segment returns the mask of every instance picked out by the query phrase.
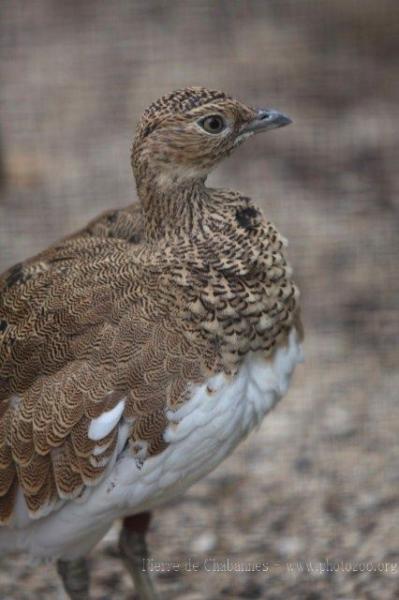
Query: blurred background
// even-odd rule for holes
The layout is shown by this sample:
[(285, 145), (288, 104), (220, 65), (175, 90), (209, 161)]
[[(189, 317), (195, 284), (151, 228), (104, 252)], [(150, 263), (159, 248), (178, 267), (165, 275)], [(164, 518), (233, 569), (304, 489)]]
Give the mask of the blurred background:
[[(290, 242), (289, 254), (303, 297), (306, 363), (298, 368), (289, 395), (232, 457), (178, 501), (156, 512), (150, 537), (153, 559), (183, 561), (191, 557), (203, 564), (200, 572), (159, 573), (157, 581), (165, 599), (204, 600), (247, 598), (322, 600), (390, 600), (399, 596), (399, 442), (398, 300), (399, 216), (399, 3), (395, 0), (264, 0), (172, 1), (17, 0), (2, 2), (0, 10), (0, 271), (80, 227), (104, 209), (126, 205), (136, 198), (129, 162), (129, 151), (136, 121), (149, 103), (171, 90), (193, 84), (219, 88), (255, 106), (275, 106), (293, 117), (294, 126), (251, 140), (211, 176), (211, 185), (227, 186), (253, 196)], [(33, 569), (25, 557), (3, 560), (0, 569), (1, 599), (26, 600), (63, 598), (60, 585), (51, 565)], [(118, 559), (116, 526), (92, 554), (93, 599), (134, 599), (131, 583)], [(214, 557), (227, 567), (226, 558), (242, 566), (237, 572), (203, 566), (205, 559)], [(251, 570), (255, 563), (268, 564), (267, 572)]]

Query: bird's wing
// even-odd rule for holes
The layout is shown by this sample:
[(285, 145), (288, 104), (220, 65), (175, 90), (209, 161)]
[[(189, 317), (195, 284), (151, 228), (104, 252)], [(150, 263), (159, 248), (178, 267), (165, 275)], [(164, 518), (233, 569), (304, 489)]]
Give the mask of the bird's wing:
[(166, 426), (166, 408), (178, 406), (186, 397), (189, 384), (202, 382), (206, 368), (202, 357), (208, 350), (188, 341), (172, 307), (177, 301), (172, 279), (167, 279), (155, 268), (141, 266), (132, 246), (125, 242), (94, 237), (80, 237), (53, 247), (30, 261), (15, 266), (0, 278), (0, 522), (7, 522), (11, 517), (18, 489), (23, 493), (30, 515), (37, 517), (54, 510), (60, 500), (78, 497), (86, 487), (96, 484), (115, 455), (120, 418), (129, 423), (131, 448), (135, 451), (135, 442), (144, 441), (149, 455), (161, 452), (164, 447), (163, 432)]
[(95, 237), (119, 239), (124, 240), (132, 244), (137, 244), (142, 240), (144, 227), (142, 209), (141, 205), (137, 202), (123, 208), (108, 210), (89, 222), (85, 228), (70, 236), (66, 239), (72, 239), (80, 237)]

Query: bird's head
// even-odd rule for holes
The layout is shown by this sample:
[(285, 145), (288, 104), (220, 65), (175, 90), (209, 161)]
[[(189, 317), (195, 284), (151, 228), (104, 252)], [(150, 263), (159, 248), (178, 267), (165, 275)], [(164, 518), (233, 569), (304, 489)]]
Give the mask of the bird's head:
[(152, 183), (167, 188), (195, 179), (204, 178), (220, 160), (228, 155), (245, 140), (257, 133), (271, 130), (292, 123), (288, 117), (273, 109), (254, 109), (228, 96), (224, 92), (197, 87), (189, 87), (172, 93), (161, 98), (149, 106), (140, 120), (132, 150), (132, 164), (137, 183), (144, 178), (150, 178)]

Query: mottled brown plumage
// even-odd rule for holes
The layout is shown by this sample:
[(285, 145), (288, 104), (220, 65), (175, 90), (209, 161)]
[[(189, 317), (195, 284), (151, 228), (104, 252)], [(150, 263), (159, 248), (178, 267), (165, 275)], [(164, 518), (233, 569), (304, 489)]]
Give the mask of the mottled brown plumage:
[[(100, 481), (117, 443), (117, 426), (99, 442), (88, 439), (89, 422), (125, 399), (124, 419), (130, 425), (129, 445), (138, 462), (163, 451), (166, 445), (162, 435), (169, 421), (165, 410), (175, 409), (185, 402), (191, 386), (219, 372), (234, 375), (248, 352), (261, 350), (267, 358), (278, 344), (284, 344), (292, 324), (299, 322), (297, 303), (298, 294), (283, 254), (284, 241), (249, 198), (235, 192), (205, 188), (205, 174), (249, 135), (246, 129), (259, 113), (217, 91), (189, 88), (158, 100), (143, 115), (133, 147), (131, 159), (141, 203), (102, 215), (83, 230), (6, 272), (0, 279), (0, 522), (10, 522), (18, 488), (22, 491), (32, 519), (56, 509), (61, 500), (75, 498)], [(212, 114), (223, 115), (228, 132), (220, 136), (201, 131), (200, 120)]]

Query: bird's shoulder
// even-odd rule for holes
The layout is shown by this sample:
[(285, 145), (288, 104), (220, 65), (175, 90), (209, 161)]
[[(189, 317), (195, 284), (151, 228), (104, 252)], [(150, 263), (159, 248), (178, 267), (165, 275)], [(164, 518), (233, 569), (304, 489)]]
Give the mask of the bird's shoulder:
[(82, 229), (65, 239), (96, 237), (105, 238), (112, 238), (124, 240), (132, 244), (137, 244), (141, 242), (143, 238), (144, 226), (144, 218), (141, 204), (137, 201), (125, 207), (108, 210), (99, 215), (92, 220)]

